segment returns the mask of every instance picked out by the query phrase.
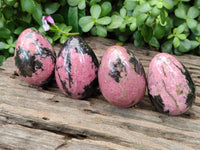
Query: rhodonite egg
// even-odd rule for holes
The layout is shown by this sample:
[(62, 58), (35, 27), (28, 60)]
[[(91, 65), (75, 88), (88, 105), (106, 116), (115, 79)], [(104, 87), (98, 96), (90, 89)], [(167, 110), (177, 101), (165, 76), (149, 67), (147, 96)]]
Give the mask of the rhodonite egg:
[(188, 71), (185, 66), (178, 61), (175, 57), (169, 54), (165, 53), (158, 53), (151, 61), (149, 67), (147, 80), (148, 82), (148, 90), (149, 96), (156, 109), (161, 112), (169, 113), (171, 115), (177, 115), (181, 114), (185, 112), (190, 108), (195, 97), (195, 87), (191, 77)]
[(102, 93), (105, 98), (112, 104), (119, 107), (129, 107), (134, 105), (138, 103), (143, 97), (145, 93), (146, 85), (146, 80), (145, 73), (143, 67), (141, 63), (137, 58), (132, 51), (127, 50), (124, 48), (120, 46), (112, 46), (105, 52), (102, 58), (98, 74), (99, 86)]
[(30, 84), (39, 85), (39, 86), (45, 84), (49, 81), (53, 74), (55, 65), (56, 57), (53, 48), (46, 38), (38, 31), (30, 28), (23, 31), (18, 38), (15, 49), (15, 53), (14, 56), (17, 72), (22, 79)]
[(55, 76), (57, 84), (61, 91), (66, 95), (73, 98), (77, 98), (80, 99), (88, 97), (95, 91), (98, 85), (98, 81), (97, 77), (98, 69), (99, 64), (95, 54), (91, 48), (89, 46), (81, 37), (77, 36), (72, 36), (67, 40), (62, 48), (59, 53), (56, 63), (55, 72)]

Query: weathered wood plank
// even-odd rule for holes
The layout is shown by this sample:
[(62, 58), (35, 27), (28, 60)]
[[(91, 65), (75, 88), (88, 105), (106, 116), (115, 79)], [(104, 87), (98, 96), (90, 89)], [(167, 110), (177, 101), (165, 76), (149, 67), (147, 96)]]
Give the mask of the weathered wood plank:
[(40, 149), (47, 150), (54, 150), (65, 142), (64, 136), (53, 133), (46, 131), (39, 130), (27, 128), (17, 125), (4, 124), (0, 124), (0, 147), (5, 149), (22, 150)]
[(18, 125), (6, 124), (0, 123), (0, 149), (9, 150), (62, 150), (78, 150), (76, 149), (83, 150), (111, 150), (109, 149), (115, 150), (119, 150), (117, 149), (124, 150), (128, 148), (123, 146), (122, 146), (108, 142), (89, 139), (74, 138), (73, 136), (69, 137), (71, 136), (62, 135), (43, 130), (29, 128), (22, 126)]
[[(0, 120), (8, 124), (0, 125), (0, 135), (10, 135), (5, 133), (6, 132), (5, 127), (15, 128), (14, 124), (20, 125), (16, 128), (25, 134), (29, 133), (34, 137), (35, 129), (38, 134), (46, 129), (45, 134), (52, 134), (59, 137), (62, 142), (62, 137), (71, 136), (73, 135), (74, 139), (69, 139), (65, 141), (68, 144), (63, 144), (59, 149), (76, 149), (80, 148), (89, 149), (97, 149), (96, 146), (100, 149), (128, 149), (173, 149), (184, 149), (188, 150), (193, 149), (200, 149), (200, 70), (200, 60), (198, 56), (185, 55), (183, 56), (176, 56), (178, 60), (182, 62), (189, 70), (196, 85), (197, 95), (196, 100), (191, 110), (187, 113), (183, 115), (174, 117), (159, 113), (155, 111), (147, 95), (143, 99), (139, 104), (134, 107), (126, 109), (118, 108), (109, 104), (100, 94), (94, 95), (93, 97), (83, 100), (77, 100), (65, 97), (58, 89), (54, 80), (53, 80), (51, 85), (45, 89), (30, 85), (24, 82), (17, 76), (13, 74), (15, 70), (13, 58), (8, 59), (0, 69)], [(94, 49), (99, 61), (105, 50), (110, 46), (114, 45), (117, 41), (100, 38), (86, 38), (87, 43)], [(146, 72), (147, 72), (149, 63), (151, 59), (157, 52), (135, 48), (131, 43), (124, 46), (133, 51), (142, 62)], [(55, 49), (58, 53), (60, 47), (56, 45)]]

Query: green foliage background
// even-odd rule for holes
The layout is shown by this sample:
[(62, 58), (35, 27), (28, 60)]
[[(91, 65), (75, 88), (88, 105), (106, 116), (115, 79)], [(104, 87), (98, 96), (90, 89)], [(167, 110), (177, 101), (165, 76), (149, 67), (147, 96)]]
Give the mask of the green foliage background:
[(56, 0), (0, 0), (0, 65), (8, 57), (13, 55), (17, 38), (24, 29), (32, 27), (38, 30), (47, 37), (52, 44), (57, 43), (64, 43), (68, 37), (58, 32), (45, 32), (42, 27), (42, 16), (52, 16), (58, 27), (65, 32), (78, 32), (82, 35), (91, 35), (111, 38), (115, 38), (122, 42), (133, 42), (134, 45), (139, 47), (144, 46), (156, 49), (160, 51), (178, 55), (189, 53), (196, 55), (200, 55), (200, 0)]

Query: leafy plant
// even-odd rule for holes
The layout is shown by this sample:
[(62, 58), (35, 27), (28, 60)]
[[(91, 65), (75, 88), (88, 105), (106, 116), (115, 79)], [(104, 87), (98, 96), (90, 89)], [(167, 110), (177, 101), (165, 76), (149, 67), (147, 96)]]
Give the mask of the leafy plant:
[(105, 26), (106, 25), (110, 24), (111, 20), (112, 19), (108, 16), (104, 16), (111, 12), (112, 7), (110, 2), (105, 2), (100, 6), (99, 4), (95, 4), (91, 6), (90, 11), (91, 16), (85, 16), (81, 18), (80, 17), (79, 24), (81, 28), (82, 28), (83, 32), (87, 32), (91, 30), (91, 32), (93, 35), (97, 35), (101, 37), (106, 37), (107, 35), (107, 30)]
[[(52, 0), (0, 0), (0, 65), (8, 57), (13, 55), (14, 46), (19, 35), (24, 29), (32, 27), (38, 30), (44, 34), (52, 44), (59, 43), (63, 43), (68, 37), (68, 33), (71, 32), (79, 33), (81, 35), (91, 35), (103, 37), (116, 38), (121, 42), (132, 42), (136, 46), (144, 46), (155, 49), (159, 51), (179, 55), (186, 53), (190, 53), (196, 55), (200, 55), (200, 0), (118, 0), (60, 0), (56, 1)], [(42, 16), (50, 16), (54, 19), (56, 27), (52, 25), (51, 31), (44, 31), (42, 24)]]

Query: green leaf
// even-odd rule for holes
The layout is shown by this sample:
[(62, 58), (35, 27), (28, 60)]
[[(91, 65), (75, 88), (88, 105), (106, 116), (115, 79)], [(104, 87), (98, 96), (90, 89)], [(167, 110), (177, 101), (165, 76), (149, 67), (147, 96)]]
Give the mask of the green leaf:
[(167, 9), (170, 10), (171, 9), (171, 5), (169, 3), (165, 2), (163, 2), (163, 6)]
[(172, 25), (171, 20), (168, 16), (166, 19), (166, 25), (164, 26), (165, 30), (164, 28), (165, 32), (165, 34), (169, 34), (168, 35), (171, 33)]
[(138, 2), (133, 0), (125, 0), (124, 5), (125, 6), (127, 10), (134, 10), (136, 7)]
[(165, 27), (161, 26), (160, 23), (157, 23), (155, 26), (154, 30), (152, 31), (154, 31), (153, 34), (157, 39), (160, 39), (164, 37), (165, 33)]
[(10, 45), (13, 43), (13, 37), (12, 36), (5, 41)]
[(183, 40), (187, 38), (188, 37), (184, 34), (178, 34), (177, 37), (181, 40)]
[(0, 67), (2, 65), (6, 58), (4, 57), (6, 56), (0, 55)]
[(107, 25), (111, 22), (111, 18), (107, 16), (105, 17), (99, 19), (98, 18), (96, 22), (99, 24), (103, 25)]
[(153, 35), (153, 31), (151, 27), (144, 25), (143, 25), (141, 30), (141, 34), (143, 37), (145, 41), (145, 42), (149, 42), (151, 39)]
[(94, 26), (91, 30), (91, 34), (94, 36), (98, 35), (97, 34), (97, 28)]
[(192, 29), (196, 28), (198, 24), (197, 20), (188, 18), (187, 19), (186, 21), (189, 28)]
[(183, 3), (179, 3), (178, 6), (177, 10), (176, 8), (175, 11), (175, 16), (182, 19), (186, 19), (187, 15), (186, 16), (187, 9)]
[(191, 43), (191, 49), (193, 49), (197, 48), (200, 44), (199, 42), (192, 40)]
[(63, 31), (67, 33), (68, 33), (72, 30), (72, 26), (67, 26), (65, 27), (64, 27)]
[(147, 2), (145, 3), (144, 3), (140, 5), (137, 7), (138, 11), (146, 13), (145, 12), (151, 11), (150, 10), (152, 9), (148, 2)]
[(102, 0), (90, 0), (89, 5), (90, 3), (90, 7), (91, 6), (101, 1)]
[(122, 17), (117, 15), (113, 15), (111, 18), (111, 22), (109, 26), (107, 27), (110, 29), (114, 29), (119, 28), (123, 21), (123, 18)]
[(154, 17), (150, 15), (147, 19), (145, 23), (147, 26), (152, 27), (155, 20), (155, 17)]
[(78, 7), (69, 7), (68, 12), (68, 25), (72, 26), (72, 32), (79, 32), (79, 28), (78, 19), (79, 21), (78, 14)]
[(152, 10), (151, 13), (151, 15), (155, 17), (159, 15), (160, 15), (160, 9), (155, 6)]
[(173, 40), (173, 44), (176, 49), (180, 44), (180, 42), (179, 38), (175, 37)]
[(56, 24), (62, 31), (67, 25), (63, 23), (59, 24)]
[(186, 39), (182, 41), (181, 41), (179, 46), (178, 49), (180, 52), (185, 52), (183, 53), (190, 51), (192, 46), (192, 42), (190, 40)]
[(87, 32), (93, 27), (94, 23), (93, 18), (90, 16), (86, 16), (81, 18), (80, 17), (79, 23), (80, 27), (81, 27), (83, 32)]
[(179, 34), (183, 32), (184, 32), (184, 31), (186, 27), (184, 23), (180, 25), (176, 28), (174, 28), (174, 32), (177, 34)]
[(120, 10), (120, 14), (122, 18), (125, 18), (126, 14), (126, 9), (125, 8), (121, 8)]
[(157, 4), (157, 8), (162, 9), (163, 5), (163, 3), (158, 1)]
[(177, 49), (179, 48), (175, 48), (174, 51), (175, 56), (176, 55), (180, 55), (179, 56), (184, 54)]
[(97, 35), (100, 37), (106, 37), (107, 35), (107, 31), (105, 27), (101, 26), (96, 26), (97, 30)]
[(150, 45), (154, 47), (159, 48), (160, 46), (160, 44), (158, 40), (154, 37), (153, 36), (149, 42)]
[(123, 21), (123, 24), (130, 24), (134, 22), (136, 22), (136, 18), (131, 16), (132, 17), (126, 16)]
[(196, 27), (196, 28), (191, 29), (194, 35), (199, 36), (200, 36), (200, 22)]
[(169, 34), (171, 35), (168, 35), (167, 39), (170, 39), (175, 36), (173, 34)]
[(12, 47), (9, 48), (9, 53), (12, 54), (14, 54), (14, 48)]
[(98, 4), (94, 5), (90, 8), (90, 12), (92, 17), (98, 19), (101, 13), (101, 9), (100, 5), (96, 5)]
[(49, 43), (53, 45), (54, 43), (53, 44), (53, 39), (51, 37), (47, 36), (45, 36), (49, 42)]
[(78, 8), (82, 10), (83, 9), (85, 9), (86, 5), (86, 4), (85, 0), (79, 0), (78, 7)]
[(136, 47), (140, 47), (144, 45), (144, 41), (142, 36), (140, 32), (139, 31), (135, 31), (137, 32), (134, 32), (133, 36), (134, 40), (134, 44)]
[(188, 11), (187, 16), (188, 17), (192, 19), (193, 19), (199, 16), (200, 15), (200, 11), (197, 7), (193, 6), (191, 7), (190, 7)]
[[(178, 1), (175, 1), (175, 0), (163, 0), (164, 1), (164, 7), (171, 10), (176, 5)], [(166, 5), (168, 4), (169, 6)], [(165, 4), (166, 2), (167, 4)], [(171, 6), (169, 7), (169, 6)]]
[(0, 16), (0, 28), (4, 27), (4, 25), (6, 21), (4, 17), (2, 16), (4, 15)]
[(0, 42), (0, 50), (4, 50), (6, 45), (6, 43), (4, 42)]
[(172, 40), (168, 40), (162, 44), (161, 47), (161, 51), (167, 53), (172, 53)]
[(61, 44), (65, 43), (65, 42), (69, 37), (64, 35), (60, 38), (60, 42)]
[(143, 24), (147, 17), (147, 14), (143, 13), (140, 14), (140, 15), (136, 17), (136, 22), (138, 27), (139, 26)]
[(79, 2), (79, 0), (67, 0), (68, 4), (71, 6), (77, 6)]
[(126, 30), (126, 24), (124, 24), (122, 23), (119, 28), (119, 29), (121, 32), (125, 32)]
[(8, 28), (2, 27), (4, 28), (0, 28), (0, 38), (9, 38), (11, 34), (11, 32)]
[(60, 5), (61, 4), (54, 2), (56, 3), (47, 3), (45, 6), (45, 12), (49, 15), (50, 15), (54, 13), (59, 9)]
[(130, 25), (130, 29), (131, 31), (135, 31), (137, 27), (136, 21), (134, 22)]
[(42, 25), (42, 9), (41, 5), (35, 2), (35, 9), (32, 14), (33, 17), (35, 21), (37, 21), (39, 25)]
[[(16, 3), (17, 0), (4, 0), (4, 1), (7, 5), (12, 6)], [(1, 0), (0, 0), (0, 4), (1, 2)], [(0, 5), (0, 7), (1, 7), (1, 6)]]
[(106, 1), (107, 2), (102, 3), (101, 8), (101, 16), (105, 16), (111, 12), (112, 8), (112, 6), (110, 2)]
[(167, 13), (163, 8), (160, 12), (160, 24), (163, 26), (165, 26), (167, 22), (166, 21), (167, 17)]
[(7, 49), (9, 49), (10, 45), (8, 44), (6, 44), (4, 48)]
[(34, 11), (35, 7), (35, 5), (34, 0), (20, 0), (21, 2), (22, 11), (25, 11), (31, 13)]
[(57, 34), (53, 36), (52, 39), (54, 41), (58, 40), (60, 37), (60, 35), (57, 35)]

